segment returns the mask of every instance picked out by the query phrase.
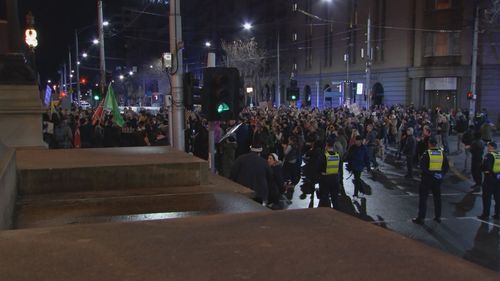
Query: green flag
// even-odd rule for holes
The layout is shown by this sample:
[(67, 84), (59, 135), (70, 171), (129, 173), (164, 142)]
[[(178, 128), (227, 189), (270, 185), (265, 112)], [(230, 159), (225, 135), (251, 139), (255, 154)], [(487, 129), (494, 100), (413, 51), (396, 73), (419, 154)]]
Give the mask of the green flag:
[(113, 120), (117, 125), (121, 127), (123, 126), (125, 122), (122, 116), (121, 115), (117, 101), (112, 86), (110, 82), (108, 89), (104, 104), (104, 108), (111, 111), (113, 115)]

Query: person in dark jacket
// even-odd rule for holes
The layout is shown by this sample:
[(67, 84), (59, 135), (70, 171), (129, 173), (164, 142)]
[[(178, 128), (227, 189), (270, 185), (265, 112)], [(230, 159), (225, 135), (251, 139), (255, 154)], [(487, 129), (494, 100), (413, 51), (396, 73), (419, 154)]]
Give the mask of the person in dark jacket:
[(373, 129), (373, 125), (369, 124), (366, 129), (367, 133), (366, 134), (366, 146), (368, 151), (369, 159), (369, 160), (372, 164), (374, 169), (378, 169), (378, 165), (376, 157), (377, 139), (377, 132)]
[(429, 149), (425, 152), (420, 161), (420, 166), (422, 170), (422, 178), (419, 190), (419, 203), (418, 216), (411, 221), (417, 224), (423, 224), (426, 216), (427, 200), (430, 189), (433, 194), (435, 216), (434, 220), (439, 223), (441, 222), (441, 186), (443, 179), (449, 168), (449, 162), (443, 150), (437, 148), (437, 142), (435, 138), (429, 138)]
[(497, 152), (497, 144), (493, 142), (489, 142), (487, 147), (488, 149), (488, 153), (485, 157), (482, 164), (482, 171), (484, 172), (483, 195), (482, 193), (483, 205), (483, 212), (478, 218), (482, 220), (489, 220), (492, 196), (495, 201), (495, 213), (493, 217), (496, 220), (500, 220), (500, 153)]
[(273, 153), (268, 155), (267, 162), (271, 168), (272, 172), (272, 179), (269, 185), (269, 201), (270, 205), (267, 205), (273, 209), (281, 209), (284, 207), (281, 203), (280, 198), (284, 191), (283, 168), (282, 162), (279, 159), (277, 154)]
[(471, 152), (470, 151), (472, 143), (474, 139), (474, 127), (472, 124), (468, 129), (463, 135), (461, 139), (462, 144), (463, 142), (465, 156), (464, 167), (463, 172), (466, 173), (468, 172), (468, 164), (470, 160), (471, 156)]
[(354, 144), (350, 148), (346, 158), (348, 163), (348, 170), (354, 174), (354, 197), (358, 197), (359, 191), (363, 192), (363, 186), (362, 188), (363, 183), (361, 179), (361, 174), (365, 167), (371, 173), (368, 151), (365, 145), (362, 144), (363, 140), (362, 136), (356, 136)]
[(474, 139), (471, 145), (470, 150), (472, 156), (471, 169), (472, 176), (475, 183), (471, 188), (474, 189), (480, 187), (482, 184), (482, 180), (481, 165), (483, 158), (484, 153), (485, 145), (481, 138), (481, 132), (475, 132)]
[(407, 173), (405, 177), (410, 179), (413, 178), (413, 158), (415, 157), (416, 149), (416, 140), (414, 134), (413, 128), (409, 127), (406, 131), (406, 135), (407, 135), (404, 147), (403, 148), (403, 152), (406, 157), (407, 169)]
[(262, 146), (258, 144), (251, 147), (251, 152), (240, 156), (235, 161), (231, 171), (231, 180), (232, 180), (242, 185), (255, 191), (255, 201), (262, 203), (268, 201), (269, 189), (269, 185), (272, 180), (272, 171), (266, 160), (259, 155), (262, 151)]

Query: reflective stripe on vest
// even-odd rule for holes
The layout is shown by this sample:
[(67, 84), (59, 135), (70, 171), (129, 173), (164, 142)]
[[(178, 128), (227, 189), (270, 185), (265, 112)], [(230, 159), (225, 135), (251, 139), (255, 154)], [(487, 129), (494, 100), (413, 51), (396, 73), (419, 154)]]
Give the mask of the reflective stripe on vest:
[(441, 172), (442, 170), (443, 163), (444, 159), (443, 153), (441, 150), (435, 149), (437, 150), (428, 150), (429, 160), (429, 171), (437, 172)]
[(500, 173), (500, 152), (493, 152), (489, 153), (493, 156), (494, 161), (492, 169), (493, 173), (498, 174)]
[(331, 155), (327, 152), (326, 151), (325, 155), (327, 162), (326, 175), (335, 175), (339, 173), (340, 156), (336, 153), (335, 153), (332, 155)]

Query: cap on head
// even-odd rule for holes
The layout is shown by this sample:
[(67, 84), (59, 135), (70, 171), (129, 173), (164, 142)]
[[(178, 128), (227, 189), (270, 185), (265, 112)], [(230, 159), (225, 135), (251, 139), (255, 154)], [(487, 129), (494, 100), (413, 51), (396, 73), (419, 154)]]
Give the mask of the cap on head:
[(279, 161), (279, 158), (277, 154), (275, 153), (271, 153), (270, 155), (273, 159), (275, 161)]
[(250, 149), (252, 152), (261, 153), (263, 150), (262, 145), (258, 144), (255, 144), (251, 146)]

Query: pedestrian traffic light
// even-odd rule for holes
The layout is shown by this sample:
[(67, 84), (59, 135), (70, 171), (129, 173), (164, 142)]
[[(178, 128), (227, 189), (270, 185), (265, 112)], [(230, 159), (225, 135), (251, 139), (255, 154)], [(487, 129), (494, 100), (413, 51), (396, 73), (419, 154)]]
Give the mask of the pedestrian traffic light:
[(209, 121), (225, 120), (236, 119), (242, 108), (244, 97), (241, 92), (239, 73), (238, 69), (234, 68), (208, 68), (204, 70), (204, 82), (202, 95), (203, 107), (202, 105), (203, 112)]
[(467, 98), (468, 100), (472, 100), (474, 97), (473, 93), (472, 92), (468, 92), (467, 94)]
[(299, 99), (300, 95), (300, 89), (299, 91), (297, 80), (293, 79), (291, 79), (290, 82), (290, 88), (287, 88), (287, 100), (290, 101), (296, 101)]

